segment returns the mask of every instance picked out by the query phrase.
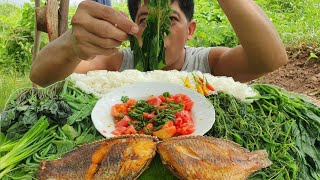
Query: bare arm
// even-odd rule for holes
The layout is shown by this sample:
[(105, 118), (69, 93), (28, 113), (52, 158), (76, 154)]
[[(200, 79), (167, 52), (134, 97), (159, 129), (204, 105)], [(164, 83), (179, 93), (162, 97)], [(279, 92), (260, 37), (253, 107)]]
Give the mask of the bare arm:
[(92, 1), (83, 1), (79, 6), (75, 14), (72, 19), (72, 29), (54, 41), (50, 43), (40, 51), (36, 59), (31, 68), (30, 79), (37, 84), (41, 86), (46, 86), (60, 80), (63, 80), (73, 72), (86, 72), (90, 70), (102, 69), (111, 70), (115, 69), (120, 66), (122, 57), (117, 48), (124, 41), (128, 39), (128, 34), (134, 34), (138, 32), (138, 26), (121, 13), (110, 7), (105, 6)]
[(76, 55), (73, 51), (71, 44), (69, 40), (71, 33), (72, 32), (68, 31), (59, 38), (53, 41), (43, 48), (39, 53), (36, 59), (31, 68), (30, 79), (37, 84), (42, 86), (46, 86), (51, 84), (57, 81), (62, 80), (72, 73), (76, 66), (82, 61)]
[(236, 33), (241, 45), (233, 48), (226, 48), (222, 47), (213, 49), (209, 55), (209, 62), (214, 75), (222, 75), (231, 76), (235, 79), (243, 82), (252, 80), (274, 70), (287, 63), (287, 57), (285, 49), (274, 27), (262, 10), (251, 0), (218, 0), (219, 3), (232, 25)]

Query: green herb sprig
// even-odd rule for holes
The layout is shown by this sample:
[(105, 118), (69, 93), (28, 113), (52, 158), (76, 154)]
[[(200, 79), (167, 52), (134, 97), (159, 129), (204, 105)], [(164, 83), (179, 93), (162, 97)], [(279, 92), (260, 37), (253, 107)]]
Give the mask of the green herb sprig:
[[(171, 1), (169, 0), (150, 0), (148, 7), (148, 9), (150, 12), (146, 18), (147, 25), (142, 35), (142, 47), (140, 48), (137, 38), (133, 36), (130, 37), (130, 47), (133, 52), (134, 56), (134, 65), (135, 69), (142, 71), (148, 71), (161, 69), (166, 66), (165, 57), (164, 39), (170, 32), (170, 26), (171, 24), (170, 15), (172, 11), (170, 7)], [(145, 4), (143, 0), (140, 4)]]

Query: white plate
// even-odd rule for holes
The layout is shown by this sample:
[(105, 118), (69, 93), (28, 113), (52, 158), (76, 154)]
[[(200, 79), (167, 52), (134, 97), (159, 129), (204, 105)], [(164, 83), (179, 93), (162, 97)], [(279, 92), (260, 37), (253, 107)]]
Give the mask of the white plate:
[(213, 125), (215, 121), (215, 113), (213, 105), (202, 95), (198, 93), (194, 90), (189, 89), (177, 84), (160, 82), (140, 82), (142, 83), (137, 83), (123, 86), (113, 90), (102, 97), (96, 104), (92, 112), (91, 116), (95, 127), (103, 136), (107, 137), (111, 137), (116, 136), (111, 133), (115, 128), (114, 118), (111, 113), (111, 109), (113, 105), (117, 104), (122, 103), (121, 98), (123, 96), (127, 96), (136, 100), (140, 100), (145, 99), (152, 95), (157, 96), (167, 92), (174, 95), (180, 93), (188, 95), (192, 99), (194, 103), (193, 107), (191, 111), (195, 125), (195, 131), (190, 135), (203, 135), (210, 130)]

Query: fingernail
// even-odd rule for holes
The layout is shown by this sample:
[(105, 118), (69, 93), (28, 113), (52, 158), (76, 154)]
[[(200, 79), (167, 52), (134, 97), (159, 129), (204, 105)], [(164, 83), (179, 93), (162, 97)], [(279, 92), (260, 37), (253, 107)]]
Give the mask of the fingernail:
[(138, 33), (139, 29), (137, 26), (132, 26), (131, 31), (132, 34), (134, 34)]

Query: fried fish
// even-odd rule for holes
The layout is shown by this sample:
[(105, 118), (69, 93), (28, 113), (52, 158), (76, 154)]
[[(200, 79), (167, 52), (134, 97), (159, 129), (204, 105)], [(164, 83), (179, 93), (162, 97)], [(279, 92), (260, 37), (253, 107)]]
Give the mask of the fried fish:
[(47, 161), (41, 162), (39, 170), (37, 174), (38, 179), (74, 180), (89, 179), (106, 179), (110, 180), (117, 179), (136, 179), (148, 166), (155, 154), (156, 150), (156, 145), (159, 140), (155, 137), (143, 135), (128, 135), (108, 139), (81, 146), (72, 151), (67, 153), (60, 159), (52, 161)]
[(157, 151), (160, 155), (163, 164), (175, 175), (180, 179), (208, 179), (212, 180), (219, 179), (233, 179), (231, 180), (246, 179), (251, 174), (256, 171), (271, 165), (273, 163), (268, 159), (268, 155), (265, 150), (261, 150), (250, 152), (250, 151), (231, 141), (219, 138), (198, 136), (185, 136), (183, 137), (178, 137), (169, 139), (159, 143), (157, 146)]

